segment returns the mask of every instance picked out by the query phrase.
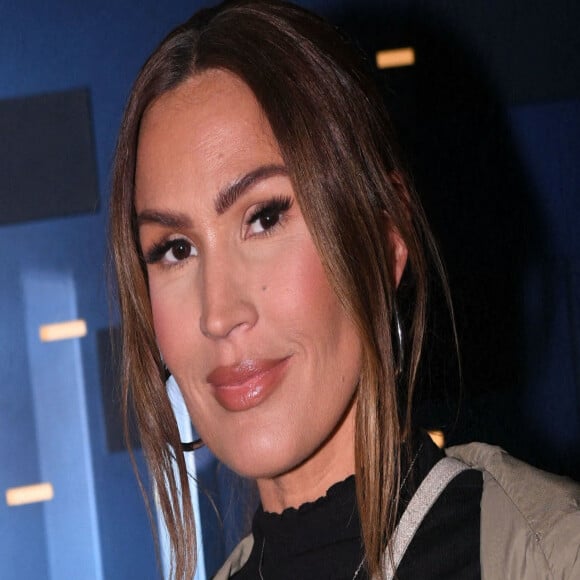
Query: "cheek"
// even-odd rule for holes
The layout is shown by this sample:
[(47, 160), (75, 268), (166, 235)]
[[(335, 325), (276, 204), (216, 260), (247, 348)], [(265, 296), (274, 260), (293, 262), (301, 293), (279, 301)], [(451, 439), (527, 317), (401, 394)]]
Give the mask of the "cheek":
[(192, 338), (190, 330), (194, 328), (192, 320), (194, 305), (191, 295), (187, 301), (180, 284), (167, 285), (157, 284), (154, 279), (150, 284), (150, 296), (154, 329), (155, 335), (160, 349), (165, 361), (170, 368), (173, 361), (179, 357), (184, 345), (190, 342)]
[(281, 315), (289, 316), (303, 322), (305, 318), (322, 315), (333, 310), (337, 300), (331, 287), (320, 259), (312, 242), (308, 240), (300, 246), (299, 250), (285, 256), (283, 260), (279, 261), (273, 276), (263, 288), (267, 288), (268, 294), (277, 292), (275, 288), (279, 288), (278, 303), (278, 310)]
[(329, 282), (325, 271), (318, 258), (306, 265), (303, 283), (305, 286), (304, 294), (308, 300), (312, 305), (314, 310), (313, 314), (317, 314), (320, 316), (326, 316), (333, 317), (337, 314), (342, 314), (342, 309), (339, 307), (338, 300)]
[(296, 311), (295, 316), (317, 335), (326, 336), (328, 333), (328, 339), (332, 340), (334, 330), (338, 330), (345, 318), (344, 312), (332, 287), (319, 257), (315, 249), (311, 247), (309, 252), (305, 252), (293, 279)]

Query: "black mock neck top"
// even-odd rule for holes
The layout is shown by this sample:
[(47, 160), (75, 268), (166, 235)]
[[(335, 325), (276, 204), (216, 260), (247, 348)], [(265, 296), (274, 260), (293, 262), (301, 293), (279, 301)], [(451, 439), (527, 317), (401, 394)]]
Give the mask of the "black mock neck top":
[[(231, 577), (238, 580), (352, 580), (358, 568), (357, 580), (369, 580), (364, 564), (359, 568), (363, 555), (355, 488), (355, 480), (352, 476), (332, 486), (324, 497), (295, 509), (290, 507), (281, 514), (266, 513), (260, 507), (255, 514), (252, 527), (254, 545), (250, 556), (243, 568)], [(458, 475), (448, 486), (427, 514), (402, 560), (397, 573), (397, 580), (480, 580), (480, 505), (482, 490), (482, 474), (475, 470), (467, 470)], [(405, 471), (409, 473), (403, 482), (400, 515), (416, 489), (432, 467), (443, 455), (426, 433), (418, 433), (414, 443), (414, 451)]]

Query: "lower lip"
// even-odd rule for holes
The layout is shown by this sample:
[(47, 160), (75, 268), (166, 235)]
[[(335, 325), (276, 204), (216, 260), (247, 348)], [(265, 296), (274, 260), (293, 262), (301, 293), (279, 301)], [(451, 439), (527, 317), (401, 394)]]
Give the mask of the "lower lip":
[(214, 395), (219, 404), (228, 411), (235, 412), (244, 411), (257, 406), (263, 402), (277, 387), (286, 369), (289, 358), (285, 358), (271, 368), (263, 372), (256, 374), (241, 384), (213, 386)]

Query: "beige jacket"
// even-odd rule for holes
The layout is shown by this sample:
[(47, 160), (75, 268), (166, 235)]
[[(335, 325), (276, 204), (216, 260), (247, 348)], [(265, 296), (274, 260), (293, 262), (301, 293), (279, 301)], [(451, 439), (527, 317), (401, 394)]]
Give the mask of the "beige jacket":
[(481, 504), (481, 548), (482, 580), (580, 580), (580, 486), (571, 480), (541, 471), (511, 457), (500, 448), (482, 444), (473, 443), (446, 449), (447, 454), (483, 472), (483, 492)]
[[(511, 457), (500, 448), (478, 443), (446, 448), (447, 455), (483, 472), (483, 491), (481, 503), (481, 554), (482, 580), (580, 580), (580, 486), (571, 480), (541, 471)], [(226, 580), (245, 564), (253, 547), (253, 539), (250, 534), (239, 543), (213, 580)]]

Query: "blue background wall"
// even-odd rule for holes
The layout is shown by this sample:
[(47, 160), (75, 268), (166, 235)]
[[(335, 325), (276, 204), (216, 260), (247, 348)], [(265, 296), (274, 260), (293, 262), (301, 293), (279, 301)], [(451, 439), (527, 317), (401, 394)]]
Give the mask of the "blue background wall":
[[(354, 2), (303, 2), (348, 27), (370, 50), (405, 44), (424, 46), (423, 61), (413, 70), (381, 74), (380, 79), (391, 87), (388, 99), (449, 266), (465, 353), (465, 404), (454, 431), (448, 401), (435, 387), (424, 420), (448, 428), (455, 439), (480, 438), (496, 442), (535, 463), (560, 472), (580, 476), (580, 162), (580, 93), (574, 83), (556, 82), (570, 76), (563, 62), (576, 67), (579, 50), (566, 34), (577, 13), (566, 14), (565, 1), (551, 5), (557, 16), (536, 14), (536, 20), (559, 24), (535, 34), (531, 16), (517, 9), (520, 3), (470, 3), (474, 13), (464, 14), (457, 3), (439, 1)], [(96, 333), (111, 322), (105, 271), (105, 228), (111, 158), (124, 102), (140, 64), (168, 30), (202, 4), (183, 0), (166, 3), (144, 0), (137, 5), (109, 0), (29, 2), (0, 2), (0, 99), (85, 87), (90, 90), (101, 203), (95, 214), (2, 226), (0, 234), (0, 490), (48, 479), (56, 485), (54, 501), (11, 509), (0, 502), (0, 577), (7, 579), (158, 578), (149, 526), (126, 452), (107, 451)], [(40, 344), (37, 325), (79, 316), (88, 321), (88, 336), (68, 343)], [(201, 475), (213, 488), (223, 491), (224, 481), (211, 458), (200, 454)], [(205, 544), (214, 565), (225, 548), (216, 540)], [(453, 373), (442, 369), (436, 380), (454, 387)], [(517, 28), (528, 32), (512, 41), (511, 57), (503, 50)], [(568, 60), (541, 60), (538, 55), (565, 53)], [(0, 176), (0, 196), (10, 195)], [(489, 7), (510, 6), (500, 15)], [(222, 532), (208, 524), (216, 539)]]
[[(0, 501), (0, 577), (7, 580), (158, 578), (149, 524), (127, 454), (107, 451), (97, 345), (97, 331), (108, 326), (111, 319), (105, 275), (105, 233), (110, 167), (117, 129), (130, 85), (144, 59), (169, 28), (184, 18), (195, 5), (185, 1), (172, 3), (169, 10), (164, 3), (145, 1), (137, 3), (91, 0), (81, 2), (32, 0), (28, 2), (0, 2), (0, 99), (88, 87), (92, 102), (94, 139), (102, 204), (94, 214), (0, 227), (0, 442), (0, 487), (3, 499), (6, 488), (49, 480), (55, 485), (55, 499), (49, 503), (10, 508)], [(88, 321), (88, 336), (66, 343), (39, 343), (37, 325), (78, 317)], [(11, 196), (0, 177), (0, 196)]]

